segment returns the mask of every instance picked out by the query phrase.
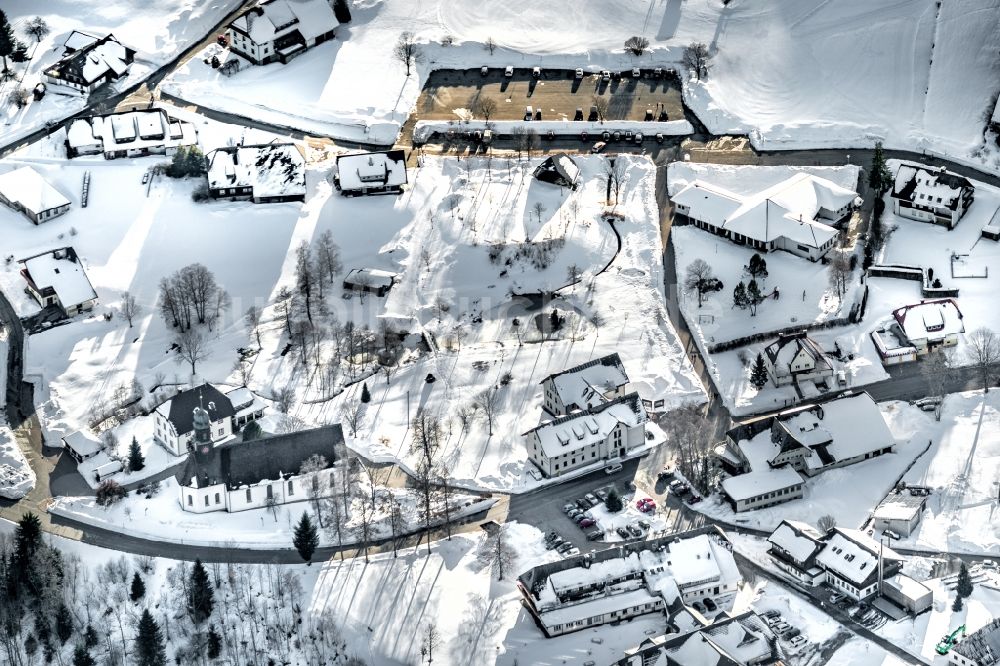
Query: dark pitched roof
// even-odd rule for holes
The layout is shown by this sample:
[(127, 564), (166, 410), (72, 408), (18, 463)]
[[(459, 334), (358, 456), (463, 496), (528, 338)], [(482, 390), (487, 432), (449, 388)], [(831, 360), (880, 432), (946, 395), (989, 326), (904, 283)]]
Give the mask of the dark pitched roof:
[(953, 651), (966, 658), (987, 665), (1000, 664), (1000, 618), (996, 618), (954, 646)]
[(782, 349), (790, 343), (798, 341), (798, 347), (805, 350), (808, 355), (818, 362), (825, 358), (825, 353), (814, 340), (808, 337), (807, 331), (803, 330), (792, 333), (779, 335), (776, 341), (765, 347), (765, 352), (772, 365), (776, 364), (779, 355)]
[(196, 449), (176, 476), (179, 485), (191, 486), (193, 478), (197, 488), (224, 482), (231, 488), (253, 484), (266, 480), (276, 480), (297, 474), (303, 462), (314, 455), (322, 455), (330, 465), (343, 456), (344, 438), (340, 424), (336, 424), (292, 433), (271, 436), (247, 442), (232, 442), (219, 446)]
[[(230, 399), (213, 386), (207, 383), (177, 394), (169, 402), (169, 413), (165, 415), (173, 425), (178, 435), (183, 435), (193, 430), (193, 412), (195, 408), (200, 406), (209, 413), (212, 422), (225, 418), (230, 418), (236, 414)], [(162, 406), (156, 409), (163, 415)]]
[(75, 78), (90, 84), (95, 80), (106, 74), (109, 70), (120, 76), (120, 72), (114, 70), (117, 64), (105, 61), (106, 66), (102, 68), (98, 67), (99, 74), (94, 77), (87, 77), (85, 68), (89, 59), (95, 64), (99, 64), (103, 56), (93, 55), (95, 51), (109, 42), (113, 42), (121, 46), (124, 58), (122, 64), (126, 66), (134, 61), (135, 50), (121, 44), (113, 34), (109, 34), (96, 40), (82, 48), (74, 50), (45, 71), (56, 78), (72, 80)]
[(534, 171), (533, 176), (539, 180), (563, 186), (575, 188), (576, 183), (579, 178), (579, 169), (574, 161), (563, 152), (547, 157)]
[(540, 383), (547, 381), (566, 374), (572, 374), (593, 366), (600, 365), (619, 368), (625, 375), (624, 367), (619, 355), (616, 351), (605, 356), (585, 362), (581, 364), (550, 375), (542, 379)]

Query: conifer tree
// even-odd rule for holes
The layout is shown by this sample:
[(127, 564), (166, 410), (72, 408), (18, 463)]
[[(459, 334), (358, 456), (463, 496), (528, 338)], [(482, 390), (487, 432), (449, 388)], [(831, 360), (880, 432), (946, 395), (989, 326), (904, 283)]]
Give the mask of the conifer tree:
[(207, 637), (207, 657), (210, 659), (215, 659), (219, 657), (221, 653), (221, 637), (213, 625), (210, 625)]
[(3, 72), (9, 69), (7, 58), (13, 54), (17, 47), (17, 40), (14, 35), (13, 29), (8, 20), (4, 12), (0, 9), (0, 56), (4, 61)]
[(621, 496), (616, 488), (612, 487), (609, 491), (606, 499), (605, 500), (605, 505), (608, 510), (612, 512), (617, 512), (622, 510), (624, 506)]
[(135, 472), (142, 470), (145, 465), (145, 460), (140, 448), (139, 443), (134, 435), (129, 448), (128, 465), (129, 470)]
[(974, 586), (966, 564), (963, 562), (961, 565), (957, 580), (956, 592), (961, 598), (969, 598), (973, 592)]
[(96, 662), (89, 652), (85, 645), (80, 644), (75, 647), (72, 665), (75, 666), (96, 666)]
[(892, 185), (892, 175), (887, 165), (881, 142), (877, 142), (875, 145), (872, 163), (869, 173), (869, 185), (879, 197)]
[(294, 531), (293, 544), (300, 555), (307, 565), (311, 565), (311, 559), (319, 543), (319, 537), (316, 528), (311, 521), (307, 512), (304, 512)]
[(751, 371), (750, 382), (759, 392), (767, 383), (769, 378), (766, 365), (762, 354), (758, 353)]
[(366, 381), (362, 386), (361, 401), (363, 403), (368, 403), (371, 401), (371, 397)]
[(61, 644), (65, 644), (72, 634), (73, 630), (73, 620), (70, 611), (63, 602), (59, 607), (56, 613), (55, 624), (55, 630)]
[(962, 598), (961, 595), (956, 595), (955, 599), (952, 606), (952, 612), (960, 612), (963, 608)]
[(165, 647), (161, 629), (153, 618), (148, 609), (144, 609), (140, 618), (135, 643), (134, 662), (136, 666), (166, 666), (167, 662)]
[(748, 307), (749, 303), (745, 285), (741, 280), (734, 289), (733, 298), (733, 306), (741, 309), (745, 309)]
[(211, 615), (214, 605), (214, 594), (207, 571), (200, 560), (196, 559), (191, 573), (188, 609), (195, 624), (199, 624), (205, 620)]
[(133, 602), (137, 601), (145, 595), (145, 585), (138, 572), (135, 572), (131, 585), (130, 597)]

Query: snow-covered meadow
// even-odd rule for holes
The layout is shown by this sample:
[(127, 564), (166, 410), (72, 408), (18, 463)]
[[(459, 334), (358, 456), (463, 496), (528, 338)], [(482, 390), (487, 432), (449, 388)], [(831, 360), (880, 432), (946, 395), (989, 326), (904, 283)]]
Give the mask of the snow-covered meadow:
[(11, 500), (17, 500), (22, 498), (34, 488), (36, 477), (17, 441), (13, 432), (8, 425), (4, 417), (0, 414), (0, 497)]

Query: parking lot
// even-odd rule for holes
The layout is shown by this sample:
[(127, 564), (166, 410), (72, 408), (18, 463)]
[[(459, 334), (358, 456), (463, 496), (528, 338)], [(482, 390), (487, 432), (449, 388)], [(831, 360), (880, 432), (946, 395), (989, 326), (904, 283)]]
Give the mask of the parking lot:
[(536, 113), (541, 110), (543, 120), (573, 120), (577, 109), (582, 109), (586, 118), (595, 97), (607, 100), (607, 120), (645, 120), (647, 110), (652, 111), (655, 119), (676, 120), (685, 118), (679, 83), (675, 77), (663, 75), (656, 79), (653, 70), (643, 69), (639, 79), (613, 71), (617, 77), (605, 82), (598, 73), (585, 72), (584, 78), (577, 79), (573, 70), (541, 70), (539, 78), (534, 77), (531, 69), (515, 69), (513, 76), (507, 78), (501, 68), (491, 68), (484, 77), (479, 70), (439, 70), (431, 73), (416, 104), (416, 115), (423, 120), (449, 120), (468, 116), (468, 109), (475, 95), (491, 97), (497, 101), (497, 110), (490, 120), (524, 120), (526, 106), (531, 106)]

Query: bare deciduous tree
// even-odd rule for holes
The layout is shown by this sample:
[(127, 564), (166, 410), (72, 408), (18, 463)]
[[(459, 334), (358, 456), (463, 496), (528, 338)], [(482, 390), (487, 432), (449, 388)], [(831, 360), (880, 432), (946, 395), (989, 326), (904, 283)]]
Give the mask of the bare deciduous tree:
[(489, 51), (490, 55), (493, 55), (497, 46), (496, 42), (492, 37), (488, 37), (485, 43), (484, 42), (484, 47)]
[(314, 246), (314, 251), (316, 259), (316, 266), (319, 277), (325, 277), (329, 283), (333, 283), (335, 277), (343, 271), (343, 267), (340, 256), (340, 250), (338, 245), (334, 242), (333, 233), (329, 230), (325, 230), (316, 240)]
[(179, 332), (175, 336), (174, 341), (178, 348), (178, 354), (182, 359), (190, 364), (191, 372), (192, 375), (196, 374), (196, 364), (209, 356), (208, 341), (199, 330), (190, 328)]
[(612, 158), (609, 158), (605, 163), (605, 171), (608, 181), (608, 189), (612, 197), (615, 204), (617, 204), (619, 200), (626, 173), (626, 166), (624, 160)]
[(707, 45), (700, 42), (693, 42), (685, 48), (683, 56), (683, 62), (696, 76), (699, 81), (706, 76), (710, 68), (710, 62), (711, 54)]
[(401, 34), (393, 51), (393, 55), (395, 59), (405, 65), (406, 69), (406, 76), (409, 77), (411, 73), (411, 68), (417, 64), (423, 62), (424, 58), (422, 50), (416, 42), (413, 33), (406, 31)]
[(835, 290), (839, 299), (843, 298), (847, 291), (847, 287), (852, 275), (851, 260), (851, 254), (841, 250), (837, 250), (831, 253), (831, 259), (828, 273), (830, 286)]
[(137, 301), (134, 295), (127, 291), (122, 293), (121, 306), (121, 313), (128, 323), (129, 328), (133, 328), (133, 321), (142, 311), (142, 307)]
[(687, 268), (684, 283), (684, 288), (689, 291), (693, 291), (697, 293), (699, 309), (703, 304), (704, 294), (709, 291), (715, 278), (714, 273), (710, 265), (704, 260), (699, 258), (694, 260)]
[(941, 399), (935, 410), (936, 420), (940, 420), (943, 401), (945, 395), (946, 385), (951, 369), (951, 357), (942, 349), (928, 354), (921, 362), (921, 372), (928, 385), (928, 395)]
[(502, 582), (515, 561), (516, 552), (510, 541), (507, 524), (493, 524), (486, 527), (479, 546), (479, 557), (497, 573), (497, 579)]
[(39, 42), (49, 34), (50, 29), (46, 21), (40, 16), (34, 16), (28, 23), (24, 31), (38, 42)]
[(249, 335), (255, 338), (257, 343), (258, 349), (262, 348), (260, 327), (261, 325), (261, 311), (259, 307), (252, 305), (246, 311), (244, 315), (244, 321), (247, 327)]
[(642, 56), (643, 54), (649, 46), (649, 41), (647, 38), (640, 36), (632, 36), (625, 41), (624, 46), (625, 50), (635, 56)]
[(597, 119), (602, 123), (607, 119), (609, 104), (608, 98), (603, 96), (594, 96), (592, 99), (592, 104), (597, 114)]
[(492, 436), (496, 418), (500, 410), (501, 402), (499, 390), (494, 385), (479, 393), (476, 397), (476, 404), (482, 412), (488, 426), (489, 436)]
[(966, 356), (970, 363), (978, 369), (981, 376), (984, 392), (988, 392), (991, 374), (1000, 363), (1000, 338), (989, 328), (982, 327), (975, 330), (967, 339)]
[(364, 404), (359, 400), (350, 400), (345, 402), (341, 410), (341, 420), (348, 425), (351, 432), (352, 437), (356, 437), (359, 429), (363, 421), (364, 411)]
[(498, 107), (496, 99), (490, 96), (484, 95), (477, 93), (472, 99), (470, 103), (469, 110), (476, 116), (482, 116), (487, 123), (496, 112)]
[(833, 515), (827, 514), (820, 517), (817, 522), (817, 526), (820, 532), (824, 534), (835, 528), (837, 523), (836, 519)]

